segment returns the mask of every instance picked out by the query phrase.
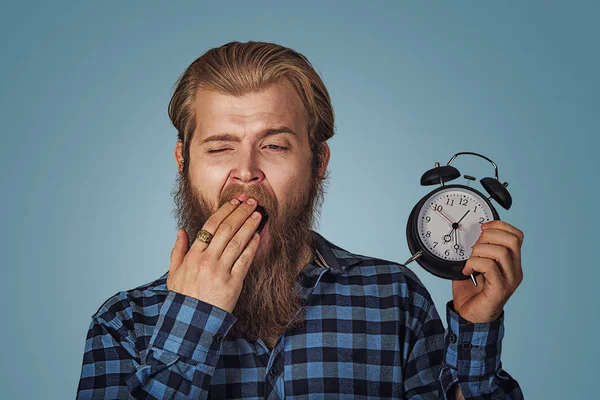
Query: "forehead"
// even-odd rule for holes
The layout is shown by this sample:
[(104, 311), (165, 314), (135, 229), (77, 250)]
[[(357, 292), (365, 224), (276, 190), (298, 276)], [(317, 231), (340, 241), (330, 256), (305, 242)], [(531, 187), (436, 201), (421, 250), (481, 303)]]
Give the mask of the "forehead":
[(202, 89), (198, 91), (195, 104), (196, 131), (195, 135), (198, 139), (213, 134), (233, 134), (240, 135), (251, 134), (266, 129), (281, 126), (286, 126), (292, 129), (302, 138), (308, 136), (304, 110), (304, 106), (300, 97), (290, 82), (282, 81), (257, 92), (252, 92), (237, 96), (218, 91)]

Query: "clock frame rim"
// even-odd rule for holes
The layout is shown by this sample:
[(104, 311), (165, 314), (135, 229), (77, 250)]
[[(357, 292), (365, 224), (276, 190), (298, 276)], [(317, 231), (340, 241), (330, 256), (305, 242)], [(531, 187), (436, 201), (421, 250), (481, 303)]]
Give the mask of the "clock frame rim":
[(415, 205), (409, 215), (406, 231), (407, 240), (410, 252), (414, 254), (420, 250), (424, 253), (415, 260), (426, 270), (433, 275), (441, 278), (455, 280), (462, 280), (469, 279), (469, 275), (463, 275), (462, 271), (468, 259), (463, 261), (451, 261), (445, 260), (430, 252), (422, 242), (418, 234), (418, 214), (425, 202), (436, 193), (445, 189), (459, 188), (471, 191), (478, 195), (485, 201), (492, 211), (493, 220), (500, 220), (499, 214), (489, 199), (481, 192), (475, 188), (460, 184), (441, 185), (440, 186), (424, 195)]

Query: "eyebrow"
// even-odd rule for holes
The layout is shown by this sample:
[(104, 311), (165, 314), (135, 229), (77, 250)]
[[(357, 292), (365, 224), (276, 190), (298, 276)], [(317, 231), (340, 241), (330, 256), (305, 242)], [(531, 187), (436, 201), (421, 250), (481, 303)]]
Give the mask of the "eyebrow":
[[(276, 128), (270, 128), (262, 131), (259, 135), (260, 139), (270, 136), (281, 134), (289, 134), (295, 137), (297, 141), (299, 141), (299, 137), (297, 133), (289, 127), (285, 126), (281, 126)], [(238, 136), (230, 134), (214, 134), (202, 140), (199, 144), (202, 144), (213, 141), (233, 141), (238, 142), (242, 139)]]

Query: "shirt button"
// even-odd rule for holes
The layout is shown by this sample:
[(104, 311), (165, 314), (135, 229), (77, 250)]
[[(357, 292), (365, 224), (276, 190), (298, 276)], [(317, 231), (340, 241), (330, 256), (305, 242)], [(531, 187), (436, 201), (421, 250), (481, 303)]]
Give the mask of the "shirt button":
[(276, 377), (278, 375), (278, 371), (276, 367), (273, 367), (270, 371), (271, 376)]
[(473, 348), (472, 347), (471, 343), (467, 342), (463, 342), (461, 346), (463, 350), (468, 351), (469, 351)]
[(448, 338), (450, 343), (456, 343), (457, 340), (456, 335), (455, 335), (451, 333), (452, 334), (449, 334)]
[(220, 344), (223, 342), (223, 337), (224, 339), (223, 335), (219, 334), (220, 335), (216, 336), (216, 341), (219, 345)]

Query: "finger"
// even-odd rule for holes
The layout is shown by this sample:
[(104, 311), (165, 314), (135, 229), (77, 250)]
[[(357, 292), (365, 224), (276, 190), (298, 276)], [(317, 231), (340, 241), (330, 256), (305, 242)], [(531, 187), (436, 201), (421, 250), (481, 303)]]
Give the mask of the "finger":
[[(238, 199), (233, 199), (228, 202), (222, 205), (215, 213), (211, 215), (205, 223), (202, 228), (207, 231), (213, 235), (213, 241), (215, 233), (220, 225), (231, 213), (237, 209), (240, 203)], [(210, 244), (201, 241), (196, 238), (191, 247), (190, 251), (196, 252), (198, 251), (205, 250)]]
[(521, 258), (521, 245), (520, 238), (514, 233), (505, 230), (493, 228), (488, 228), (483, 231), (479, 237), (477, 242), (482, 243), (496, 244), (504, 246), (508, 248), (511, 252), (512, 257), (516, 260)]
[(182, 263), (186, 253), (187, 253), (188, 247), (187, 235), (184, 229), (178, 229), (177, 234), (177, 238), (174, 246), (171, 253), (170, 260), (170, 271), (172, 272), (176, 270)]
[[(255, 200), (253, 199), (248, 199), (247, 201), (241, 204), (229, 215), (220, 223), (207, 250), (211, 252), (216, 258), (220, 258), (224, 250), (230, 241), (244, 223), (250, 216), (254, 210), (257, 204)], [(248, 202), (254, 200), (252, 204)]]
[(482, 232), (477, 242), (482, 243), (494, 244), (503, 246), (509, 249), (512, 261), (508, 265), (509, 270), (505, 275), (509, 276), (509, 281), (515, 288), (523, 281), (523, 274), (521, 260), (521, 238), (511, 231), (494, 228), (488, 228)]
[(243, 281), (251, 265), (256, 253), (260, 239), (260, 235), (258, 233), (254, 233), (251, 239), (248, 244), (240, 255), (235, 262), (231, 270), (231, 276), (239, 281)]
[(519, 239), (520, 246), (523, 242), (524, 236), (523, 232), (512, 225), (504, 221), (498, 220), (494, 220), (484, 224), (481, 227), (483, 231), (490, 229), (500, 229), (511, 233), (517, 236)]
[(512, 285), (516, 282), (516, 269), (510, 250), (506, 247), (502, 245), (483, 243), (476, 243), (471, 256), (481, 257), (490, 259), (496, 262), (500, 272), (505, 279)]
[(476, 272), (478, 272), (483, 275), (485, 279), (484, 284), (484, 290), (488, 287), (488, 294), (497, 298), (504, 298), (506, 294), (506, 283), (500, 271), (496, 262), (492, 259), (475, 256), (471, 256), (467, 261), (462, 271), (464, 275), (470, 275)]
[(262, 216), (259, 211), (254, 211), (248, 219), (243, 224), (235, 235), (229, 242), (223, 252), (220, 259), (225, 266), (231, 268), (235, 261), (240, 255), (256, 231), (260, 223)]

